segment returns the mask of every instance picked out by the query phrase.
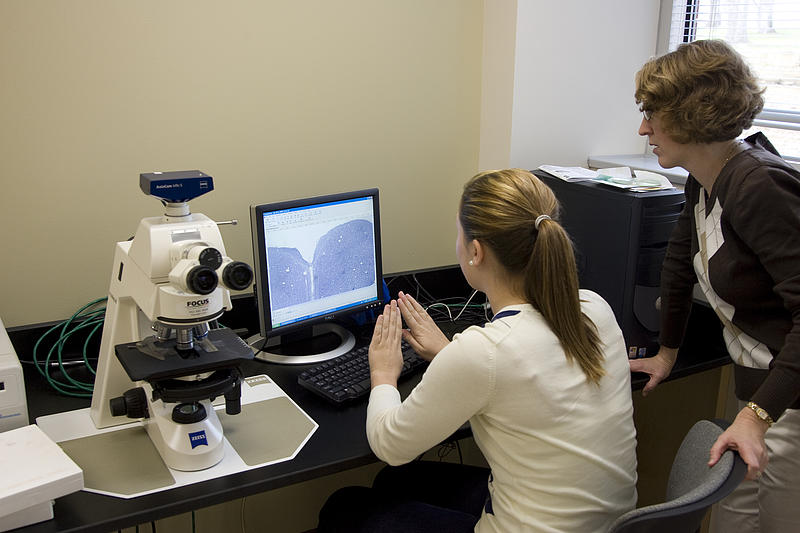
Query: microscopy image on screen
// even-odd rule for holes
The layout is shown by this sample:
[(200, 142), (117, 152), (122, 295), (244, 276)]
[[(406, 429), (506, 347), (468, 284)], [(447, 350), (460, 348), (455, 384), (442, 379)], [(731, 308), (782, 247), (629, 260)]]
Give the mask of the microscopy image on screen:
[(371, 285), (375, 281), (374, 238), (372, 222), (364, 220), (355, 220), (336, 227), (320, 238), (315, 249), (313, 264), (313, 276), (314, 298), (320, 298), (353, 290)]
[(366, 220), (357, 219), (341, 224), (328, 231), (317, 240), (314, 250), (312, 263), (307, 262), (296, 248), (280, 247), (269, 247), (267, 253), (269, 258), (268, 265), (272, 306), (273, 310), (347, 292), (372, 285), (375, 281), (375, 268), (374, 233), (373, 224)]
[(297, 248), (282, 248), (269, 248), (268, 252), (270, 260), (269, 265), (269, 277), (271, 288), (273, 306), (277, 309), (309, 301), (312, 297), (312, 281), (309, 270), (309, 265), (303, 258)]

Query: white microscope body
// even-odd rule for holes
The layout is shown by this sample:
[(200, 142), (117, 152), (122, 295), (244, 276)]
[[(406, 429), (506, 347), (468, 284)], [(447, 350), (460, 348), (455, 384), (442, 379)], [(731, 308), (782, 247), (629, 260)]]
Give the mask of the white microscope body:
[(224, 452), (222, 427), (212, 404), (214, 398), (224, 395), (228, 414), (240, 412), (241, 379), (240, 364), (254, 356), (244, 340), (225, 329), (210, 329), (209, 325), (231, 307), (230, 289), (243, 290), (252, 283), (252, 269), (244, 263), (228, 259), (217, 224), (204, 215), (189, 213), (188, 200), (214, 189), (212, 178), (199, 171), (140, 174), (140, 186), (145, 193), (161, 198), (166, 208), (165, 216), (142, 219), (132, 241), (118, 242), (116, 246), (98, 365), (90, 412), (94, 424), (99, 428), (128, 423), (131, 418), (140, 419), (167, 466), (177, 470), (192, 471), (211, 467), (222, 459)]

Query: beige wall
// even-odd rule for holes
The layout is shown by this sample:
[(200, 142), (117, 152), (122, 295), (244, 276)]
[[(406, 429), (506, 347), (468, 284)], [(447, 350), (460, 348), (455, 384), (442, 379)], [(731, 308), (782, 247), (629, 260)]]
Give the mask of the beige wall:
[(513, 99), (514, 95), (517, 14), (518, 6), (517, 0), (497, 0), (484, 3), (481, 120), (481, 132), (479, 166), (481, 170), (508, 168), (510, 161)]
[(479, 168), (483, 2), (476, 0), (237, 1), (183, 0), (161, 1), (84, 0), (80, 2), (5, 0), (0, 5), (0, 163), (3, 260), (0, 270), (0, 315), (7, 327), (65, 318), (84, 303), (107, 293), (114, 243), (132, 236), (141, 217), (161, 214), (161, 205), (138, 190), (140, 171), (200, 169), (215, 177), (215, 191), (192, 202), (192, 208), (217, 220), (238, 218), (241, 225), (221, 229), (230, 256), (251, 261), (248, 207), (252, 204), (374, 186), (380, 189), (386, 273), (453, 263), (454, 217), (460, 185)]

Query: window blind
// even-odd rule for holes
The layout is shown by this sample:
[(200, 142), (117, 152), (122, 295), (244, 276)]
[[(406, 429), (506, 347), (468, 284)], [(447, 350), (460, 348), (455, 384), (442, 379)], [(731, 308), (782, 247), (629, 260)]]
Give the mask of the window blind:
[(800, 162), (800, 0), (674, 0), (670, 27), (669, 50), (674, 50), (680, 43), (703, 39), (724, 39), (745, 58), (758, 78), (761, 85), (766, 88), (764, 110), (743, 137), (755, 131), (763, 131), (786, 159)]

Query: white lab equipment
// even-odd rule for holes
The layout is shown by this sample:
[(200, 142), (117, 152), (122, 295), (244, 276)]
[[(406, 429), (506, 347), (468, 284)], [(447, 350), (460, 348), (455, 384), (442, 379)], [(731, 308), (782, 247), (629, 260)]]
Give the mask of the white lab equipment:
[(218, 463), (224, 455), (222, 427), (211, 402), (224, 395), (227, 414), (237, 414), (241, 408), (241, 363), (254, 357), (248, 345), (229, 329), (209, 327), (231, 306), (230, 290), (243, 290), (252, 284), (253, 272), (248, 264), (228, 258), (217, 224), (205, 215), (190, 212), (188, 201), (213, 189), (213, 179), (202, 171), (187, 171), (140, 174), (140, 186), (144, 193), (159, 198), (165, 207), (165, 215), (142, 219), (133, 239), (116, 244), (103, 332), (90, 416), (98, 429), (140, 420), (166, 465), (174, 470), (191, 471), (202, 470)]
[(0, 434), (0, 469), (3, 481), (0, 485), (0, 532), (6, 531), (53, 518), (53, 499), (80, 490), (84, 487), (82, 470), (36, 425), (27, 425)]
[(0, 320), (0, 432), (10, 430), (28, 425), (28, 416), (23, 371), (17, 355), (1, 319)]

